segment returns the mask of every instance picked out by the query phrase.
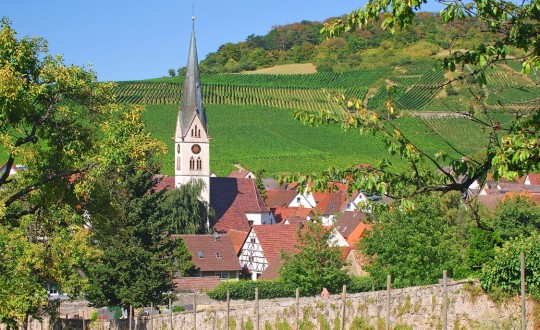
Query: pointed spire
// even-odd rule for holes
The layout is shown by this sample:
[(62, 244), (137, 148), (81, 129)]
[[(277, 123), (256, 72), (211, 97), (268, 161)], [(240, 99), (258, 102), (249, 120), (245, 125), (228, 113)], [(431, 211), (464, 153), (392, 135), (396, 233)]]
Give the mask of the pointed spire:
[(192, 15), (192, 28), (191, 39), (186, 70), (186, 74), (184, 82), (184, 89), (181, 106), (178, 115), (176, 133), (176, 138), (186, 137), (189, 126), (197, 115), (200, 119), (206, 131), (207, 129), (207, 125), (202, 100), (202, 94), (199, 76), (199, 71), (196, 45), (195, 30), (195, 17)]

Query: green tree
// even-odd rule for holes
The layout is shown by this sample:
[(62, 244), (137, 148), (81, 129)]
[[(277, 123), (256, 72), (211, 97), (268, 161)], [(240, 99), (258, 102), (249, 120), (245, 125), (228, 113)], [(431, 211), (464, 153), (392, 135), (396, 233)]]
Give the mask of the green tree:
[[(90, 285), (85, 294), (86, 299), (97, 307), (118, 305), (123, 306), (147, 306), (151, 303), (157, 304), (166, 301), (168, 292), (173, 290), (172, 280), (177, 272), (184, 275), (187, 270), (193, 267), (190, 255), (182, 240), (170, 240), (171, 227), (167, 219), (168, 209), (163, 205), (167, 195), (164, 190), (156, 192), (152, 189), (156, 183), (152, 178), (153, 172), (130, 169), (125, 171), (107, 176), (103, 183), (104, 188), (100, 193), (111, 194), (105, 198), (99, 195), (99, 200), (107, 200), (113, 205), (109, 208), (115, 211), (103, 215), (94, 213), (96, 218), (92, 228), (94, 234), (94, 242), (103, 253), (100, 263), (95, 263), (88, 273)], [(110, 182), (118, 182), (118, 187), (110, 188)]]
[[(148, 154), (159, 154), (165, 148), (146, 133), (141, 119), (142, 108), (128, 108), (114, 103), (113, 84), (108, 83), (98, 84), (94, 73), (81, 67), (65, 65), (61, 56), (48, 55), (46, 42), (39, 38), (18, 37), (7, 18), (2, 18), (0, 29), (0, 155), (8, 170), (0, 173), (0, 272), (0, 322), (25, 327), (29, 316), (37, 317), (50, 312), (46, 285), (53, 284), (72, 297), (80, 295), (88, 285), (87, 271), (101, 254), (92, 245), (92, 234), (84, 228), (91, 226), (92, 219), (87, 218), (84, 207), (97, 181), (107, 173), (123, 171), (125, 165), (124, 159), (129, 158), (138, 168), (145, 169)], [(27, 168), (10, 177), (9, 169), (16, 164), (24, 164)]]
[(169, 68), (168, 73), (170, 77), (175, 77), (176, 75), (176, 71), (174, 69), (170, 69)]
[[(450, 276), (454, 276), (456, 269), (461, 263), (461, 253), (456, 237), (456, 229), (448, 215), (448, 205), (436, 196), (420, 196), (415, 201), (415, 208), (407, 211), (398, 208), (394, 208), (388, 211), (381, 211), (376, 215), (377, 222), (371, 231), (360, 241), (361, 249), (370, 259), (370, 264), (366, 268), (376, 285), (383, 286), (388, 274), (392, 275), (394, 286), (401, 287), (431, 284), (436, 282), (442, 276), (443, 270), (448, 270)], [(463, 272), (460, 268), (457, 272)]]
[(160, 204), (160, 208), (163, 209), (162, 219), (167, 223), (170, 229), (173, 234), (207, 234), (209, 231), (209, 224), (213, 223), (214, 217), (213, 211), (207, 203), (200, 200), (199, 198), (201, 190), (204, 189), (204, 182), (200, 181), (192, 181), (176, 189), (172, 189), (166, 192), (163, 199)]
[(313, 223), (308, 221), (303, 229), (299, 229), (297, 234), (299, 243), (296, 247), (297, 251), (287, 254), (283, 253), (281, 256), (284, 262), (279, 271), (279, 276), (281, 280), (294, 286), (300, 288), (302, 295), (310, 295), (319, 294), (324, 287), (331, 292), (339, 292), (342, 286), (348, 282), (349, 277), (345, 268), (347, 263), (343, 260), (341, 249), (337, 247), (332, 247), (327, 244), (331, 234), (329, 230), (324, 228), (321, 224), (317, 222)]
[(263, 169), (256, 171), (256, 176), (255, 183), (258, 190), (260, 194), (264, 201), (267, 199), (266, 188), (264, 184), (263, 179), (265, 174), (265, 170)]
[(508, 198), (499, 204), (495, 210), (493, 221), (493, 227), (499, 232), (501, 237), (506, 240), (512, 237), (516, 237), (520, 235), (528, 236), (535, 232), (540, 231), (540, 207), (537, 205), (526, 196), (522, 195), (517, 195), (512, 198)]

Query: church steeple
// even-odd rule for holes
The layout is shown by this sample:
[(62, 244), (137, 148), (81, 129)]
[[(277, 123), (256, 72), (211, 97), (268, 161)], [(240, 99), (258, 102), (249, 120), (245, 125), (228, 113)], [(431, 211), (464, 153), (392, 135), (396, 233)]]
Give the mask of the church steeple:
[(194, 17), (193, 22), (190, 45), (184, 84), (184, 89), (181, 104), (178, 112), (175, 135), (175, 186), (179, 187), (193, 180), (203, 181), (204, 185), (200, 198), (209, 203), (210, 177), (210, 143), (208, 135), (206, 117), (203, 106), (201, 85), (199, 79), (199, 71), (196, 44), (194, 22)]
[(192, 28), (191, 39), (186, 70), (184, 85), (184, 90), (182, 100), (177, 119), (176, 138), (184, 138), (188, 133), (189, 128), (196, 116), (200, 119), (205, 131), (207, 131), (207, 126), (205, 113), (203, 108), (201, 87), (199, 77), (199, 71), (194, 24), (195, 18), (192, 16)]

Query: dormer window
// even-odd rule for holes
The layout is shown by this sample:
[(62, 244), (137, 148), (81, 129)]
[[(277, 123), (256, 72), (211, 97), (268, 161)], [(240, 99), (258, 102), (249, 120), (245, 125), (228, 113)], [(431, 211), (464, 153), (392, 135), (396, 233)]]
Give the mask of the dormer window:
[(202, 250), (198, 250), (197, 252), (199, 260), (200, 259), (204, 259), (204, 255)]
[(222, 256), (220, 252), (216, 252), (216, 254), (215, 252), (216, 258), (222, 258)]

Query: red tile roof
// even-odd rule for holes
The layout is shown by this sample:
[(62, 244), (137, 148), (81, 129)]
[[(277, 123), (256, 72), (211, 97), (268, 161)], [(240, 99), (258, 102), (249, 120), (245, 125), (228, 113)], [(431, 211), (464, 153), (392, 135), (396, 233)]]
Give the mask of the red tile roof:
[(298, 245), (298, 237), (297, 232), (300, 228), (295, 225), (254, 225), (252, 228), (260, 244), (265, 257), (269, 264), (279, 255), (280, 251), (289, 252), (296, 251), (295, 245)]
[(269, 211), (256, 187), (254, 179), (210, 177), (210, 204), (215, 211), (216, 219), (213, 229), (219, 232), (226, 232), (231, 229), (235, 229), (241, 231), (249, 231), (250, 227), (245, 213), (268, 213)]
[(175, 185), (175, 178), (174, 176), (160, 175), (155, 175), (153, 179), (157, 181), (157, 183), (155, 186), (155, 190), (158, 191), (165, 190), (174, 189)]
[(343, 208), (347, 201), (346, 198), (346, 194), (342, 191), (335, 191), (331, 192), (325, 193), (320, 193), (314, 194), (315, 200), (318, 202), (314, 209), (321, 215), (333, 215), (339, 213)]
[(301, 218), (305, 220), (314, 211), (310, 208), (298, 207), (275, 207), (271, 209), (271, 210), (277, 223), (283, 223), (286, 219), (297, 218)]
[(215, 239), (213, 235), (173, 235), (172, 238), (179, 238), (183, 239), (188, 249), (192, 256), (192, 260), (196, 267), (201, 271), (233, 271), (242, 269), (233, 247), (231, 239), (226, 235), (220, 235), (218, 239)]
[(540, 174), (534, 173), (532, 174), (528, 174), (528, 177), (531, 185), (540, 185)]
[(205, 292), (213, 289), (217, 287), (221, 281), (218, 276), (210, 276), (206, 277), (188, 277), (178, 278), (173, 280), (173, 284), (176, 290), (181, 292), (185, 292), (198, 293)]
[[(246, 177), (251, 171), (244, 169), (238, 169), (240, 170), (235, 170), (230, 173), (228, 177), (235, 178), (246, 178)], [(253, 179), (255, 178), (251, 178), (249, 179)]]
[(273, 280), (278, 278), (279, 276), (279, 271), (283, 262), (283, 261), (280, 254), (278, 254), (268, 265), (268, 266), (263, 272), (259, 278), (261, 280)]
[(234, 229), (230, 229), (227, 233), (227, 236), (229, 236), (232, 242), (236, 255), (238, 256), (247, 237), (249, 233), (247, 232), (239, 231)]
[(266, 205), (270, 208), (277, 207), (281, 207), (289, 205), (297, 195), (297, 192), (294, 190), (267, 190), (266, 193), (267, 197), (266, 201)]
[(364, 212), (348, 211), (342, 214), (336, 222), (335, 225), (336, 229), (343, 235), (343, 237), (347, 239), (360, 224), (362, 221), (367, 220), (368, 217)]

